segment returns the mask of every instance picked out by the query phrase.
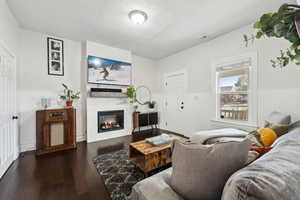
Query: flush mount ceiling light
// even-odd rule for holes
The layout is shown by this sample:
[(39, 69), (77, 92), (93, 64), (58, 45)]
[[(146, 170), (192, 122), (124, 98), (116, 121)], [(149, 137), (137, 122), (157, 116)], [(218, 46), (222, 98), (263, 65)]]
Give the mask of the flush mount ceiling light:
[(128, 15), (130, 20), (135, 24), (142, 24), (146, 22), (144, 21), (146, 21), (148, 17), (146, 13), (142, 11), (138, 10), (135, 10), (131, 11)]

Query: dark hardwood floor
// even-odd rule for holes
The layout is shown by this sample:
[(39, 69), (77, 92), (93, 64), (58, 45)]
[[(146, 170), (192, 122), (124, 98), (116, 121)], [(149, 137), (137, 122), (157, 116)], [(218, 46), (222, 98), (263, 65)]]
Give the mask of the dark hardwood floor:
[(7, 172), (0, 181), (0, 200), (80, 200), (111, 200), (105, 186), (92, 161), (95, 156), (115, 151), (120, 149), (127, 148), (131, 141), (136, 141), (159, 134), (159, 130), (153, 133), (148, 131), (114, 139), (88, 144), (84, 142), (78, 143), (76, 150), (69, 150), (36, 157), (34, 152), (24, 153), (19, 159), (15, 161)]

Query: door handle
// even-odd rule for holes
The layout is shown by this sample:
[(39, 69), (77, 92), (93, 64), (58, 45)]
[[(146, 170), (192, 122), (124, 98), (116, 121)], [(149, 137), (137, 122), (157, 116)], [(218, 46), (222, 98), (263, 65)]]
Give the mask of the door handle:
[(18, 116), (13, 116), (12, 118), (13, 120), (17, 120), (18, 118)]

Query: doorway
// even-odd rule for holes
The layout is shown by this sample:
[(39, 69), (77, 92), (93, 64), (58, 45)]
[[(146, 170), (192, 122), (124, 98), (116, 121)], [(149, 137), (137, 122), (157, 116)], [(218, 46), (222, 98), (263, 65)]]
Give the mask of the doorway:
[(18, 141), (17, 132), (16, 99), (16, 58), (14, 54), (9, 51), (4, 44), (0, 42), (0, 179), (6, 171), (13, 162), (18, 156)]
[(165, 98), (164, 102), (165, 108), (165, 122), (164, 126), (165, 126), (167, 130), (182, 134), (185, 134), (186, 129), (185, 124), (185, 120), (188, 120), (185, 118), (186, 112), (185, 113), (186, 107), (186, 101), (185, 97), (187, 86), (187, 74), (185, 70), (181, 70), (183, 71), (180, 71), (165, 75), (165, 80), (164, 84), (165, 88)]

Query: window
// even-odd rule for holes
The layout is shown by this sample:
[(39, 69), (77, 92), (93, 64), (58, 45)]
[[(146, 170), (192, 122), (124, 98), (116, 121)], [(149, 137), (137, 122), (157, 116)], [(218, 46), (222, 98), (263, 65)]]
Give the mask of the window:
[(254, 89), (256, 85), (256, 77), (254, 71), (254, 62), (255, 58), (248, 57), (236, 60), (232, 62), (217, 65), (216, 70), (216, 83), (217, 111), (216, 115), (218, 120), (228, 120), (244, 122), (251, 123), (256, 121), (256, 110), (255, 106), (256, 104), (254, 92), (253, 88)]

